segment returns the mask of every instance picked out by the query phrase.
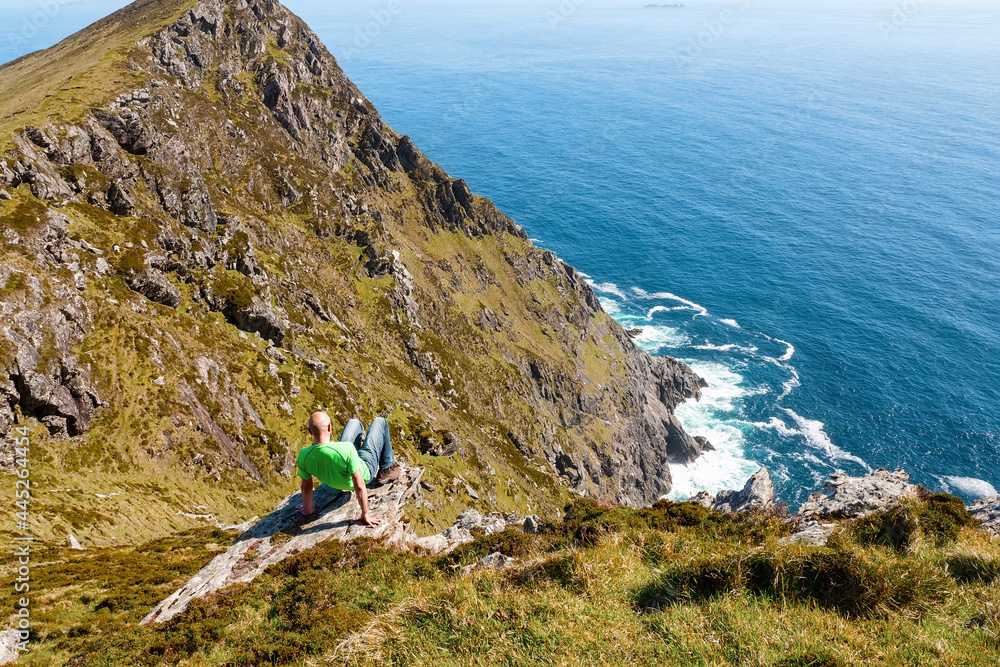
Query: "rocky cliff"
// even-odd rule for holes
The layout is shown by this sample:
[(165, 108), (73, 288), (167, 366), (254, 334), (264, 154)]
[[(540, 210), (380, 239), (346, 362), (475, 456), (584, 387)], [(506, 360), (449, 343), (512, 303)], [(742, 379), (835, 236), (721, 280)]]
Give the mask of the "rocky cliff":
[(669, 462), (693, 460), (705, 444), (688, 436), (672, 414), (678, 403), (697, 396), (702, 383), (685, 365), (639, 351), (574, 269), (530, 242), (517, 224), (428, 159), (410, 140), (388, 127), (306, 24), (272, 0), (140, 0), (60, 44), (0, 67), (0, 230), (0, 433), (5, 467), (14, 465), (13, 426), (29, 426), (32, 477), (37, 486), (32, 527), (43, 536), (75, 534), (95, 543), (186, 527), (201, 521), (238, 522), (269, 509), (293, 487), (294, 455), (307, 439), (302, 426), (309, 411), (323, 407), (337, 419), (388, 415), (397, 452), (426, 468), (427, 499), (413, 517), (428, 531), (468, 506), (527, 513), (561, 505), (569, 489), (639, 506), (670, 491)]

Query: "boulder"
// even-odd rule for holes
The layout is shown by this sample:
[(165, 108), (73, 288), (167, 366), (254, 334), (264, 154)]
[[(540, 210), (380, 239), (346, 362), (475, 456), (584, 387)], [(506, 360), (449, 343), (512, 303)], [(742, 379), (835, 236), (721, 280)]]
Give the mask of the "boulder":
[(778, 542), (786, 544), (796, 544), (808, 546), (825, 546), (829, 538), (837, 524), (825, 524), (815, 521), (810, 521), (806, 528), (791, 535), (780, 538)]
[(0, 631), (0, 665), (16, 663), (20, 654), (17, 647), (18, 644), (21, 640), (20, 635), (18, 630), (14, 628)]
[(499, 552), (493, 552), (474, 563), (461, 568), (461, 574), (466, 575), (475, 570), (490, 569), (502, 569), (513, 565), (517, 560), (507, 556)]
[(803, 517), (812, 516), (827, 518), (852, 518), (864, 516), (878, 510), (887, 508), (908, 497), (916, 496), (917, 486), (909, 483), (909, 476), (902, 468), (891, 472), (881, 468), (862, 477), (851, 477), (843, 473), (834, 473), (821, 490), (810, 495), (800, 508), (798, 514)]
[(282, 344), (285, 334), (285, 326), (279, 314), (270, 306), (261, 301), (259, 297), (254, 297), (252, 302), (248, 307), (235, 310), (232, 314), (232, 319), (238, 328), (249, 333), (259, 333), (261, 337), (272, 342), (278, 347)]
[(979, 499), (967, 506), (969, 513), (975, 518), (982, 522), (982, 528), (994, 533), (1000, 534), (1000, 496), (992, 496), (994, 497)]
[[(474, 540), (476, 534), (491, 534), (515, 527), (523, 529), (527, 532), (536, 533), (539, 520), (534, 515), (521, 519), (515, 512), (505, 516), (498, 512), (483, 515), (474, 509), (468, 509), (460, 514), (453, 525), (440, 533), (414, 540), (412, 544), (433, 555), (439, 555), (449, 552), (458, 546)], [(529, 523), (533, 530), (528, 530)]]
[(723, 490), (715, 496), (703, 491), (694, 496), (690, 500), (698, 503), (707, 508), (724, 513), (728, 513), (759, 509), (767, 509), (773, 506), (775, 502), (774, 488), (768, 470), (762, 467), (752, 476), (748, 480), (742, 490)]
[(727, 513), (770, 508), (775, 502), (774, 488), (768, 470), (762, 467), (748, 480), (741, 491), (725, 490), (717, 494), (711, 504), (711, 508), (719, 512)]
[(167, 278), (162, 272), (151, 268), (145, 268), (127, 279), (127, 283), (130, 288), (150, 300), (175, 309), (181, 302), (181, 293)]

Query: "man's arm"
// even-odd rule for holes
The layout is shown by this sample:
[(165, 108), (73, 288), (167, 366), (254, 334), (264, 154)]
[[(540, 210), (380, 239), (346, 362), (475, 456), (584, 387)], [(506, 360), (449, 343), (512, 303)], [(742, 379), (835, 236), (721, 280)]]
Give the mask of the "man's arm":
[(313, 494), (313, 484), (311, 476), (310, 478), (301, 480), (301, 495), (303, 502), (298, 508), (299, 513), (307, 516), (313, 513), (314, 509)]
[(378, 526), (381, 522), (381, 517), (370, 517), (368, 507), (367, 488), (360, 470), (352, 474), (352, 479), (362, 514), (359, 522), (370, 527)]

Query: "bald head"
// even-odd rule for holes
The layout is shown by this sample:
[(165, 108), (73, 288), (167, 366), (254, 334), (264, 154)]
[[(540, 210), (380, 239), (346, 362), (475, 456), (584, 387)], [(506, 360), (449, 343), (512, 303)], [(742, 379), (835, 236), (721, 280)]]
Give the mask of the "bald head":
[(332, 421), (328, 414), (321, 411), (313, 413), (309, 418), (308, 427), (309, 432), (318, 440), (324, 439), (328, 439), (332, 431)]

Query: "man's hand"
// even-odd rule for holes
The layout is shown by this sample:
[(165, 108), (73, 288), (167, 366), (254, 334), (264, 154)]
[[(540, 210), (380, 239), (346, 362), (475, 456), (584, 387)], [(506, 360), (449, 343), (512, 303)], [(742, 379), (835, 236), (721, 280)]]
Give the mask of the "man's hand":
[(311, 476), (308, 480), (301, 480), (301, 484), (300, 488), (303, 501), (297, 508), (298, 513), (304, 516), (308, 516), (312, 514), (315, 509), (313, 499), (313, 484)]
[(381, 518), (370, 516), (369, 512), (366, 486), (360, 470), (352, 474), (353, 483), (361, 510), (361, 517), (358, 521), (367, 527), (376, 527), (382, 522)]

